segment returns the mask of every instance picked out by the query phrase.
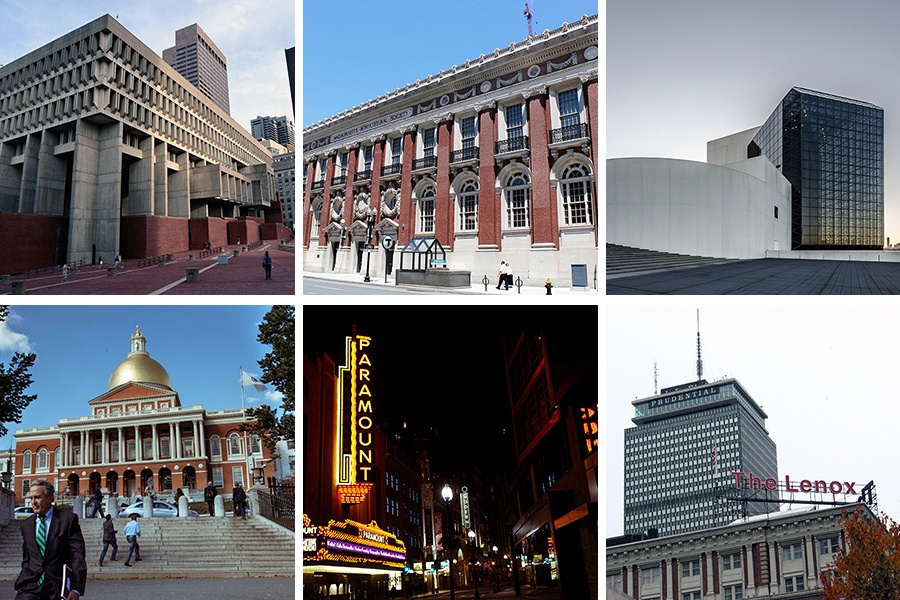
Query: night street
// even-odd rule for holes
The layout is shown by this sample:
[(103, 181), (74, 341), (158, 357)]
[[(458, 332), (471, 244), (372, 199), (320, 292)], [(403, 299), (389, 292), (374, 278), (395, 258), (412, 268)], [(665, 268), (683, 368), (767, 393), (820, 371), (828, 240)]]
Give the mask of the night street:
[[(329, 318), (316, 317), (319, 307), (304, 307), (304, 418), (303, 583), (305, 599), (314, 595), (379, 598), (403, 597), (415, 590), (423, 597), (448, 597), (451, 580), (456, 588), (455, 598), (474, 598), (476, 584), (481, 598), (514, 597), (513, 581), (522, 582), (521, 598), (596, 598), (597, 530), (597, 377), (596, 308), (574, 306), (563, 315), (541, 307), (532, 311), (526, 324), (510, 321), (500, 308), (485, 308), (476, 314), (445, 310), (438, 319), (429, 307), (408, 307), (403, 314), (408, 327), (375, 315), (342, 316), (356, 311), (331, 306)], [(500, 583), (504, 591), (493, 593), (493, 583)]]

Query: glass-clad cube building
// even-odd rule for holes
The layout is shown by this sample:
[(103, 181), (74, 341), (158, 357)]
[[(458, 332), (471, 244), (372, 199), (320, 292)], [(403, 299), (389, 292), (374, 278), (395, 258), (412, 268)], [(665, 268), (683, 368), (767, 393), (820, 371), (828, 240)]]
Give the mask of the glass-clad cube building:
[(725, 525), (741, 517), (777, 510), (775, 503), (742, 503), (729, 499), (729, 493), (735, 486), (733, 472), (740, 471), (777, 478), (777, 462), (776, 447), (765, 427), (766, 414), (735, 378), (711, 383), (702, 380), (662, 390), (658, 395), (633, 401), (635, 408), (634, 427), (625, 430), (624, 507), (624, 533), (628, 535), (657, 530), (660, 537)]
[(791, 237), (792, 249), (882, 249), (884, 241), (884, 144), (883, 109), (873, 104), (801, 88), (795, 86), (782, 100), (753, 139), (748, 148), (748, 157), (764, 155), (781, 170), (792, 186)]

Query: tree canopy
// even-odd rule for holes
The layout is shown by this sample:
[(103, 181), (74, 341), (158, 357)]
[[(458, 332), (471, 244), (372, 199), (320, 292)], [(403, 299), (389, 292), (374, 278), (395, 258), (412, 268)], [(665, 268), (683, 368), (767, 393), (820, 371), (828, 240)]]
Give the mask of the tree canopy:
[(833, 568), (819, 575), (825, 587), (825, 600), (865, 600), (877, 598), (884, 600), (900, 599), (900, 531), (900, 525), (884, 514), (879, 518), (874, 518), (859, 507), (851, 512), (844, 510), (841, 522), (849, 549), (840, 549), (835, 555)]
[(280, 412), (266, 405), (247, 409), (245, 414), (254, 421), (242, 426), (244, 430), (257, 434), (272, 454), (275, 454), (275, 444), (282, 439), (295, 439), (295, 336), (294, 332), (295, 320), (294, 306), (276, 305), (268, 312), (259, 326), (258, 341), (271, 347), (271, 351), (258, 361), (262, 371), (261, 381), (273, 385), (283, 396)]
[[(25, 408), (36, 399), (37, 395), (28, 395), (24, 393), (33, 382), (29, 370), (33, 365), (36, 359), (36, 354), (15, 352), (8, 366), (0, 361), (0, 438), (8, 434), (7, 423), (20, 423), (22, 414)], [(0, 322), (5, 321), (8, 316), (9, 306), (0, 306)]]

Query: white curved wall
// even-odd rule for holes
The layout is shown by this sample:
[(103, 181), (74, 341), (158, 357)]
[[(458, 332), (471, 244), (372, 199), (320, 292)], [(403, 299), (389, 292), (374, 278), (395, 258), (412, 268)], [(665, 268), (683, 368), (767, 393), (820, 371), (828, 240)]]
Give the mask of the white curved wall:
[(756, 258), (765, 256), (766, 250), (790, 250), (790, 184), (766, 158), (757, 157), (725, 166), (667, 158), (621, 158), (607, 160), (606, 234), (608, 243), (681, 254), (730, 258)]

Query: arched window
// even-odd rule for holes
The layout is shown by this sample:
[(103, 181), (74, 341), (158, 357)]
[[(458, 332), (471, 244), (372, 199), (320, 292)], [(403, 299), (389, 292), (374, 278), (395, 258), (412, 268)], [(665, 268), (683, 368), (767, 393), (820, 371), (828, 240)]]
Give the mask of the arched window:
[(457, 196), (458, 213), (459, 217), (458, 226), (458, 231), (469, 232), (477, 230), (478, 194), (478, 183), (473, 179), (463, 183)]
[(561, 178), (564, 225), (593, 224), (593, 211), (590, 190), (590, 174), (587, 168), (581, 164), (573, 164), (566, 168)]
[(235, 433), (230, 436), (230, 444), (229, 455), (240, 455), (241, 453), (240, 437)]
[(260, 437), (256, 434), (251, 434), (250, 438), (251, 448), (251, 452), (255, 454), (261, 452), (260, 443)]
[(506, 201), (506, 227), (510, 229), (530, 227), (530, 198), (531, 184), (528, 175), (522, 171), (515, 171), (507, 177), (504, 186), (504, 193)]
[(49, 452), (45, 449), (41, 449), (38, 454), (38, 470), (49, 470), (48, 460)]
[(23, 471), (31, 471), (32, 467), (32, 453), (29, 449), (23, 452)]
[(213, 457), (221, 457), (221, 443), (220, 438), (217, 434), (213, 434), (210, 439), (210, 455)]
[(418, 207), (419, 221), (418, 232), (423, 234), (428, 233), (434, 233), (435, 199), (435, 187), (430, 185), (424, 188), (418, 199)]

